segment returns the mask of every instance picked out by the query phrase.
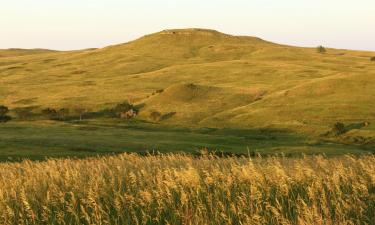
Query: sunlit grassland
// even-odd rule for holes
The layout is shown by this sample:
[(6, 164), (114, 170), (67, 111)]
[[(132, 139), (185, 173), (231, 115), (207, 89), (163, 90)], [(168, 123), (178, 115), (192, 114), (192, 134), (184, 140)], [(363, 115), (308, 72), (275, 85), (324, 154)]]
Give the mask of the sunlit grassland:
[(0, 163), (0, 224), (7, 224), (372, 224), (375, 220), (375, 159), (372, 155), (356, 157), (350, 155), (331, 158), (320, 156), (296, 158), (219, 158), (208, 155), (199, 158), (178, 154), (149, 156), (143, 157), (133, 154), (76, 160), (70, 159), (39, 162), (26, 161), (19, 163)]
[[(63, 52), (36, 50), (0, 50), (0, 101), (11, 108), (33, 106), (37, 111), (47, 107), (63, 107), (72, 108), (78, 105), (94, 110), (111, 107), (126, 100), (144, 105), (138, 117), (149, 121), (150, 112), (157, 111), (163, 114), (176, 112), (175, 116), (161, 122), (171, 124), (178, 124), (186, 126), (192, 124), (209, 127), (236, 127), (247, 128), (257, 126), (287, 127), (299, 132), (320, 132), (337, 121), (352, 122), (374, 121), (375, 116), (373, 108), (375, 84), (373, 80), (375, 64), (369, 60), (375, 53), (327, 48), (327, 52), (323, 54), (319, 53), (313, 48), (302, 48), (275, 44), (253, 37), (237, 37), (210, 30), (194, 29), (164, 31), (145, 36), (129, 43), (111, 46), (105, 48)], [(157, 89), (165, 92), (153, 95)], [(189, 83), (197, 84), (191, 89)]]

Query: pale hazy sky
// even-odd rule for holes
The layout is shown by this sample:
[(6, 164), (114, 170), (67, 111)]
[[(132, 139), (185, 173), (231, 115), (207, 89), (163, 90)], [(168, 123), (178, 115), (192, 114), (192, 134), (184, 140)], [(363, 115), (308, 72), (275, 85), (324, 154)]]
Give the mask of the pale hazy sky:
[(375, 50), (375, 0), (208, 0), (0, 0), (0, 48), (46, 48), (63, 50), (102, 47), (107, 45), (126, 42), (147, 34), (170, 28), (208, 28), (231, 34), (255, 36), (274, 42), (302, 46), (316, 46), (321, 44), (330, 47), (352, 49)]

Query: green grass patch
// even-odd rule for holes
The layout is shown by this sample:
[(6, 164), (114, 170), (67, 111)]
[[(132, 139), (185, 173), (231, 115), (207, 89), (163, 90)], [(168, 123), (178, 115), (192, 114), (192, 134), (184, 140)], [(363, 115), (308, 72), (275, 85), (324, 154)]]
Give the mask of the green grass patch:
[(197, 129), (163, 125), (136, 121), (128, 122), (110, 119), (88, 121), (64, 123), (60, 122), (50, 122), (46, 123), (36, 122), (12, 122), (0, 125), (0, 160), (17, 160), (25, 158), (34, 159), (43, 159), (47, 157), (79, 157), (126, 152), (182, 152), (197, 153), (203, 149), (220, 153), (247, 154), (279, 154), (284, 153), (289, 155), (302, 153), (309, 154), (324, 153), (330, 155), (334, 155), (346, 153), (364, 153), (370, 151), (362, 146), (354, 146), (315, 140), (303, 135), (290, 132), (286, 130), (268, 129), (239, 129), (197, 128)]

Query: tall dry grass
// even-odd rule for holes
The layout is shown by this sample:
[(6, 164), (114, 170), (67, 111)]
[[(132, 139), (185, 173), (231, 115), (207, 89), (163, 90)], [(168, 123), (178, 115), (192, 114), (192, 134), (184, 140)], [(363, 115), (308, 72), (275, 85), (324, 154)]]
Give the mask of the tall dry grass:
[(238, 158), (218, 158), (211, 156), (196, 158), (185, 155), (170, 155), (141, 157), (133, 154), (78, 160), (49, 160), (44, 162), (0, 163), (0, 224), (374, 224), (375, 198), (375, 156), (325, 158), (321, 156), (300, 158), (258, 158), (254, 159)]

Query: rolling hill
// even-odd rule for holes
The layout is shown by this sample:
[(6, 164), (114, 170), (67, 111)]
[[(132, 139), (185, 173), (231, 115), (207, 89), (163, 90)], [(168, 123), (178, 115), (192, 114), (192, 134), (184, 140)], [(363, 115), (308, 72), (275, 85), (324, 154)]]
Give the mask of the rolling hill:
[(315, 48), (302, 48), (271, 43), (255, 37), (233, 36), (211, 30), (197, 29), (183, 29), (181, 30), (167, 30), (145, 36), (131, 42), (99, 49), (91, 49), (72, 51), (26, 50), (0, 50), (0, 103), (12, 108), (21, 107), (33, 107), (37, 110), (48, 107), (72, 107), (78, 105), (97, 110), (111, 107), (126, 100), (143, 105), (139, 115), (141, 119), (150, 120), (149, 114), (155, 111), (167, 116), (159, 123), (178, 124), (188, 126), (215, 127), (285, 127), (300, 131), (314, 132), (324, 130), (336, 121), (352, 122), (375, 121), (375, 62), (370, 62), (370, 57), (375, 56), (374, 52), (329, 49), (323, 54), (317, 52)]

